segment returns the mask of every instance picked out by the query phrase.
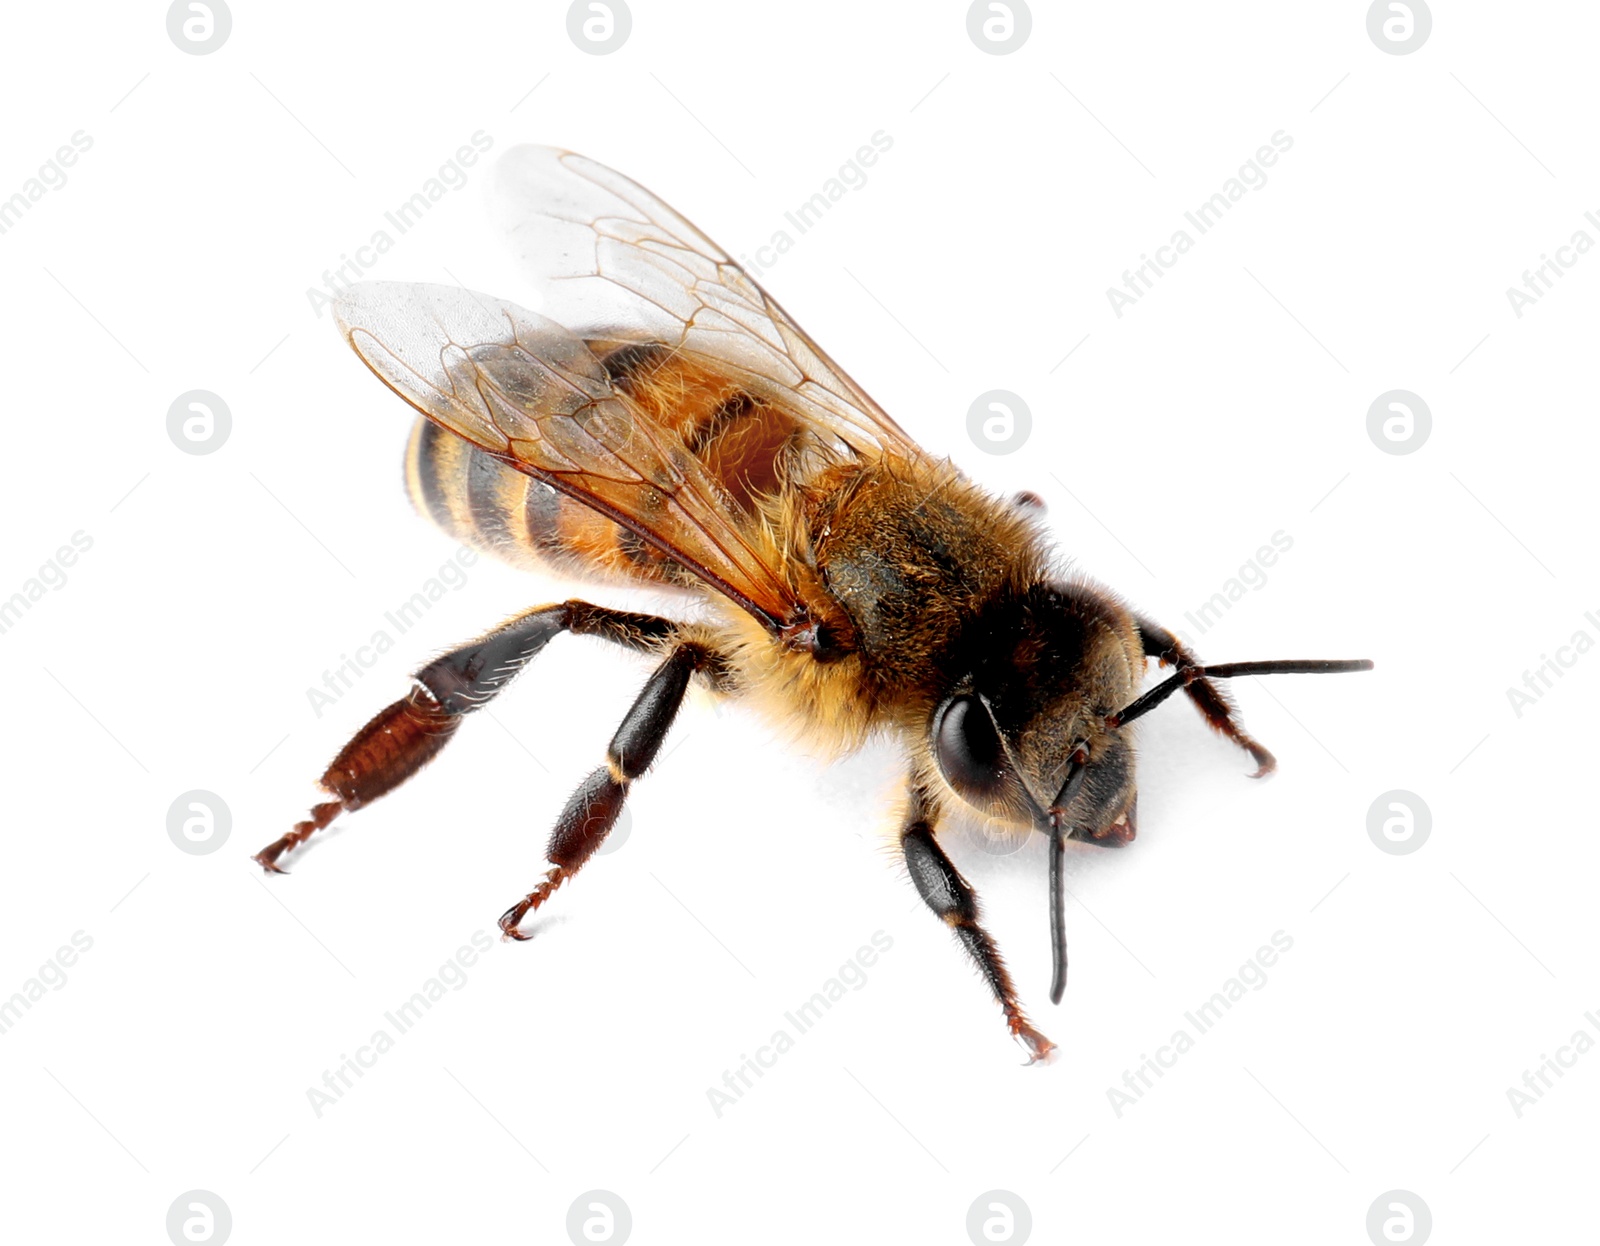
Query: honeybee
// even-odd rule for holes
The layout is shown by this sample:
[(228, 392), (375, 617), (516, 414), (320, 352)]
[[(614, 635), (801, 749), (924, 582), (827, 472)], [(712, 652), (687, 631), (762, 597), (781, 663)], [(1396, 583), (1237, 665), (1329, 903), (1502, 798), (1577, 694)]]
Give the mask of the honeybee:
[[(372, 283), (352, 286), (334, 307), (344, 338), (371, 370), (419, 413), (405, 457), (407, 487), (418, 509), (448, 533), (516, 563), (616, 584), (680, 590), (693, 607), (680, 620), (570, 600), (531, 608), (421, 667), (409, 692), (365, 724), (319, 780), (329, 798), (253, 859), (266, 869), (336, 818), (392, 791), (441, 751), (468, 715), (490, 702), (561, 632), (597, 636), (648, 655), (658, 664), (612, 738), (603, 763), (577, 787), (554, 826), (543, 879), (498, 919), (504, 937), (528, 939), (520, 924), (586, 864), (616, 822), (631, 787), (652, 765), (693, 679), (725, 697), (740, 697), (841, 752), (881, 734), (904, 747), (907, 786), (898, 842), (913, 885), (974, 962), (1032, 1063), (1054, 1047), (1028, 1020), (971, 888), (936, 839), (946, 812), (963, 805), (990, 820), (1047, 835), (1055, 1003), (1067, 980), (1061, 871), (1066, 841), (1120, 847), (1137, 834), (1134, 721), (1181, 687), (1211, 726), (1251, 754), (1259, 777), (1274, 769), (1273, 755), (1244, 731), (1216, 680), (1248, 674), (1370, 670), (1370, 661), (1274, 661), (1205, 666), (1169, 632), (1088, 579), (1057, 570), (1029, 495), (1003, 501), (921, 448), (720, 247), (647, 189), (575, 153), (526, 145), (508, 151), (495, 166), (489, 201), (520, 265), (545, 299), (541, 313), (455, 286)], [(1175, 673), (1140, 695), (1150, 658)]]

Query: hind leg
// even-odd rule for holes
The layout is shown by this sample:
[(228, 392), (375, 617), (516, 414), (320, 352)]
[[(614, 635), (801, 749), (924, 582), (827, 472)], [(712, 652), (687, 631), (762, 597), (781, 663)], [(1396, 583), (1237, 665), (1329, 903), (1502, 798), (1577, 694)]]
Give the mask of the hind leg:
[(724, 666), (723, 659), (696, 643), (682, 642), (674, 646), (643, 688), (610, 742), (605, 761), (574, 792), (557, 821), (545, 853), (551, 866), (538, 886), (499, 917), (499, 925), (505, 938), (525, 940), (532, 936), (520, 932), (520, 923), (531, 912), (538, 909), (563, 882), (575, 875), (604, 841), (622, 810), (629, 788), (652, 764), (681, 705), (691, 675), (703, 671), (714, 679)]
[(678, 625), (661, 617), (617, 611), (573, 600), (530, 609), (471, 642), (439, 657), (417, 673), (412, 691), (371, 719), (341, 751), (323, 775), (319, 785), (333, 798), (315, 805), (309, 817), (253, 857), (267, 872), (284, 873), (276, 862), (344, 812), (354, 811), (396, 788), (438, 754), (460, 726), (463, 716), (487, 704), (560, 632), (599, 636), (638, 650), (651, 651), (670, 636)]

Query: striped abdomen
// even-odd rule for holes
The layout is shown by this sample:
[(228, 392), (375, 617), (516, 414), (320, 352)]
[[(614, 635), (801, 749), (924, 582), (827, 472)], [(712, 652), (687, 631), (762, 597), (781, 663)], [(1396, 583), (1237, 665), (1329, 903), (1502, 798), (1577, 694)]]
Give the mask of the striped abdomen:
[[(519, 566), (590, 579), (677, 586), (700, 581), (639, 536), (574, 499), (507, 465), (421, 416), (409, 437), (405, 466), (408, 491), (416, 507), (448, 534)], [(601, 351), (617, 395), (630, 405), (636, 417), (670, 433), (720, 481), (735, 512), (749, 508), (755, 495), (779, 488), (779, 458), (797, 433), (789, 416), (755, 401), (722, 378), (709, 376), (660, 346), (632, 344)]]
[(675, 583), (672, 573), (684, 574), (649, 547), (639, 548), (634, 558), (623, 552), (644, 544), (612, 521), (536, 479), (507, 466), (461, 438), (420, 416), (410, 436), (405, 463), (407, 488), (414, 505), (447, 534), (515, 565), (576, 577), (643, 582), (654, 585)]

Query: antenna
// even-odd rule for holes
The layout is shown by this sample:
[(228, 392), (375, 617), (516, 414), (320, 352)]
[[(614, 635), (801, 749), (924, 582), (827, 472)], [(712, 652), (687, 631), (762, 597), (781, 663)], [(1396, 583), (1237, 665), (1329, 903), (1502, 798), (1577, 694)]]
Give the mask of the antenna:
[(1185, 667), (1138, 698), (1122, 710), (1107, 717), (1106, 727), (1115, 729), (1135, 720), (1158, 706), (1175, 692), (1201, 678), (1223, 679), (1248, 675), (1279, 674), (1320, 674), (1361, 672), (1373, 669), (1373, 661), (1364, 660), (1274, 660)]

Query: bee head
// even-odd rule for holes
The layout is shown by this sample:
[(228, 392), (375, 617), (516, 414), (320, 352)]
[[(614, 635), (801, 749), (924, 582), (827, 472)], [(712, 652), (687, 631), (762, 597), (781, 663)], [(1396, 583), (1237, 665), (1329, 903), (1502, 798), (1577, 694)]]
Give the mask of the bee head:
[(944, 779), (963, 800), (988, 816), (1048, 832), (1059, 828), (1077, 837), (1122, 843), (1135, 791), (1133, 747), (1127, 733), (1109, 725), (1107, 720), (1136, 696), (1145, 665), (1141, 639), (1131, 615), (1103, 590), (1080, 584), (1038, 585), (1003, 599), (979, 614), (953, 655), (955, 677), (929, 720), (931, 752)]
[[(965, 802), (989, 816), (1039, 830), (1049, 838), (1050, 917), (1054, 966), (1050, 998), (1059, 1003), (1065, 986), (1067, 963), (1063, 900), (1064, 841), (1071, 837), (1116, 847), (1134, 838), (1135, 758), (1127, 726), (1179, 690), (1203, 681), (1248, 675), (1361, 671), (1373, 667), (1368, 660), (1286, 660), (1200, 666), (1172, 637), (1165, 637), (1176, 673), (1140, 695), (1147, 654), (1141, 623), (1109, 593), (1086, 583), (1036, 584), (1001, 597), (977, 613), (947, 657), (950, 680), (928, 718), (929, 748), (942, 778)], [(1196, 699), (1203, 710), (1227, 705), (1208, 682)], [(1271, 769), (1271, 754), (1238, 736), (1256, 754), (1262, 775)]]

